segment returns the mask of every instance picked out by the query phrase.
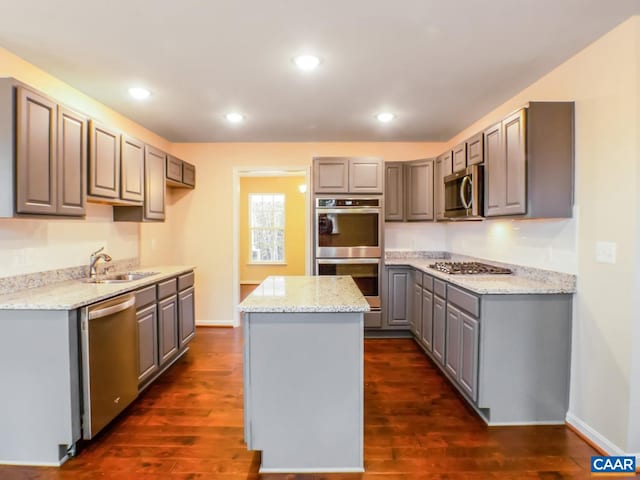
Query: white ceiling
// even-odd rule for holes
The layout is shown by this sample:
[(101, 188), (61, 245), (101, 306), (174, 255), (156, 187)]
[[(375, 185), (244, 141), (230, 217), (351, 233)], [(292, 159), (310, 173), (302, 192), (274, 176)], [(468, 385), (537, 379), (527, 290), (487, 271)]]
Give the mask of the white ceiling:
[[(0, 19), (0, 45), (174, 142), (252, 141), (439, 141), (446, 140), (640, 9), (639, 0), (252, 0), (19, 0), (2, 0)], [(292, 56), (302, 52), (314, 52), (322, 58), (322, 67), (312, 74), (301, 74), (291, 63)], [(146, 102), (133, 101), (126, 91), (133, 84), (147, 86), (154, 94)], [(239, 110), (247, 116), (243, 125), (229, 126), (223, 117), (229, 110)], [(398, 119), (390, 124), (378, 124), (373, 115), (382, 110), (394, 111)]]

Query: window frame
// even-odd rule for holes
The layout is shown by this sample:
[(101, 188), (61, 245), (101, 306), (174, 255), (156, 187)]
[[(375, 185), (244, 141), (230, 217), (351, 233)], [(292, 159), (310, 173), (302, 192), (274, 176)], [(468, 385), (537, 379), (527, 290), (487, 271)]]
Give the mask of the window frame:
[[(256, 193), (248, 193), (248, 232), (249, 236), (248, 247), (248, 265), (286, 265), (286, 194), (278, 192), (274, 193)], [(252, 204), (253, 206), (252, 198), (257, 196), (271, 196), (274, 200), (276, 199), (272, 197), (281, 196), (283, 205), (282, 226), (280, 227), (254, 227), (253, 225)], [(274, 231), (272, 232), (282, 231), (282, 260), (253, 260), (253, 232), (257, 230), (260, 231)], [(272, 216), (274, 216), (275, 208), (272, 208)]]

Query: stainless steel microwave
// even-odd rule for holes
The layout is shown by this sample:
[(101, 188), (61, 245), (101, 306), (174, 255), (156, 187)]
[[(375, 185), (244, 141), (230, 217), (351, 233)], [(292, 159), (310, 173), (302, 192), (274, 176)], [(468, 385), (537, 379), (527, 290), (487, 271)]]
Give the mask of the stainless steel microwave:
[(483, 172), (484, 166), (476, 164), (468, 167), (464, 170), (454, 173), (444, 178), (445, 217), (454, 220), (480, 220), (484, 218), (484, 207), (483, 203), (484, 197), (484, 183)]

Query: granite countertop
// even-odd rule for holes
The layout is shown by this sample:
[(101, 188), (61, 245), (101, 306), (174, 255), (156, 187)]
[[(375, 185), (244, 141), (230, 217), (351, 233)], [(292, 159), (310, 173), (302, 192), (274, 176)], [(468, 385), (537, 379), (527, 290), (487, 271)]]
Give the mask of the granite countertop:
[[(385, 264), (389, 266), (394, 265), (410, 266), (430, 275), (466, 289), (477, 294), (571, 294), (576, 292), (576, 279), (574, 275), (501, 263), (482, 259), (458, 256), (453, 253), (448, 257), (437, 256), (430, 258), (424, 256), (413, 256), (408, 254), (404, 256), (395, 256), (385, 259)], [(503, 267), (510, 268), (515, 272), (513, 274), (487, 275), (453, 275), (444, 273), (428, 267), (437, 261), (477, 261)]]
[(371, 309), (361, 292), (351, 277), (347, 276), (270, 276), (257, 287), (239, 306), (239, 310), (243, 312), (366, 312)]
[(82, 279), (60, 282), (36, 288), (18, 290), (8, 294), (0, 295), (0, 310), (72, 310), (124, 293), (136, 290), (140, 288), (193, 270), (194, 266), (156, 266), (145, 268), (136, 267), (135, 272), (157, 272), (157, 273), (138, 280), (123, 283), (105, 284), (88, 283)]

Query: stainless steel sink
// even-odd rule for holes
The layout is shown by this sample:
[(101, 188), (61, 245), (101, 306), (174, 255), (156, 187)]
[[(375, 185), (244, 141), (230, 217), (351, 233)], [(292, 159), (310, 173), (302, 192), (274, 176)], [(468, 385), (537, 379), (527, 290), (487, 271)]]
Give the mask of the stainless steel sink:
[(87, 283), (102, 283), (106, 284), (117, 283), (124, 283), (133, 281), (141, 279), (149, 276), (158, 274), (160, 272), (128, 272), (124, 273), (114, 274), (109, 274), (104, 276), (100, 276), (95, 278), (91, 278), (86, 280)]

